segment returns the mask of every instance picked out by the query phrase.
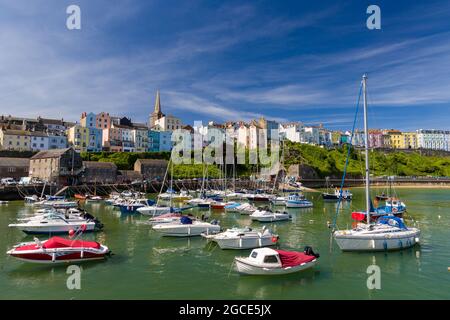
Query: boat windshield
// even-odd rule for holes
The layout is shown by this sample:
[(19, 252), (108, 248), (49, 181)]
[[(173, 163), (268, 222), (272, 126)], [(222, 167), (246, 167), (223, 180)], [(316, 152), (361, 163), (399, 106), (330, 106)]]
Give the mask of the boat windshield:
[(265, 256), (264, 259), (264, 263), (278, 263), (278, 260), (276, 256), (274, 255), (267, 255), (269, 256)]

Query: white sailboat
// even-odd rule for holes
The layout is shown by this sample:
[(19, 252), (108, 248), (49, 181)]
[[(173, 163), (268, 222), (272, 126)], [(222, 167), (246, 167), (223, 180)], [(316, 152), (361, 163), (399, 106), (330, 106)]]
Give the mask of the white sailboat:
[(334, 232), (334, 237), (340, 249), (344, 251), (380, 251), (404, 249), (413, 246), (419, 242), (420, 230), (416, 228), (407, 228), (401, 218), (390, 216), (383, 216), (375, 223), (371, 223), (371, 213), (370, 186), (368, 132), (367, 105), (367, 96), (366, 92), (367, 80), (367, 76), (363, 75), (362, 83), (363, 89), (364, 117), (365, 151), (365, 175), (366, 211), (367, 223), (359, 223), (356, 228), (349, 230), (339, 230)]

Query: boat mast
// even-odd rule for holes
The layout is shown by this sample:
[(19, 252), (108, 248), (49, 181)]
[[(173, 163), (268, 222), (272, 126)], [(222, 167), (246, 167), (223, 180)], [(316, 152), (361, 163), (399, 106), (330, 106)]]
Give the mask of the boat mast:
[(365, 147), (365, 176), (366, 182), (365, 186), (366, 196), (366, 208), (367, 224), (370, 224), (370, 183), (369, 160), (369, 146), (368, 123), (367, 100), (367, 94), (366, 89), (367, 83), (367, 76), (365, 73), (362, 78), (363, 86), (363, 91), (364, 113), (364, 125)]

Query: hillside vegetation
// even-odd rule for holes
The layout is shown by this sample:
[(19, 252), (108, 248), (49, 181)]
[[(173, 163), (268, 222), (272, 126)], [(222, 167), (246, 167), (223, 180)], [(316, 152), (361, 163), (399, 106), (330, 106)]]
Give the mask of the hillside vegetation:
[[(386, 152), (375, 150), (370, 150), (370, 162), (371, 174), (378, 176), (392, 175), (399, 176), (450, 176), (450, 156), (429, 156), (421, 155), (417, 152), (404, 152), (400, 151), (390, 152)], [(343, 172), (348, 150), (346, 146), (329, 149), (304, 144), (288, 142), (286, 145), (286, 157), (285, 162), (286, 166), (293, 164), (304, 164), (313, 168), (320, 177), (331, 176), (340, 176)], [(365, 165), (363, 152), (352, 148), (350, 152), (349, 162), (347, 173), (351, 176), (359, 176), (363, 175)]]

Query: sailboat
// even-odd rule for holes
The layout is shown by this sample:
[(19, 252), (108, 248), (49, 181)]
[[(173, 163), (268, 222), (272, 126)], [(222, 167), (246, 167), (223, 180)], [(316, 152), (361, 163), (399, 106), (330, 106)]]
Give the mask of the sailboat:
[(391, 216), (382, 216), (376, 222), (372, 222), (371, 215), (370, 180), (368, 134), (367, 97), (367, 75), (364, 74), (362, 80), (363, 93), (364, 113), (365, 154), (365, 171), (366, 223), (359, 223), (354, 229), (348, 230), (340, 230), (334, 231), (333, 235), (340, 249), (344, 251), (379, 251), (396, 250), (411, 247), (419, 242), (420, 230), (416, 228), (411, 228), (407, 227), (402, 218)]

